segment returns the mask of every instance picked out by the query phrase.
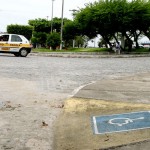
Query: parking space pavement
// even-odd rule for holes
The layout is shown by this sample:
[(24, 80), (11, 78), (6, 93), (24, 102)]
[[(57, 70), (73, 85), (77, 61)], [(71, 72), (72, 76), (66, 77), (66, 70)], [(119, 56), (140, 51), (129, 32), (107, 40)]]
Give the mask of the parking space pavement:
[(92, 120), (92, 116), (96, 116), (118, 114), (143, 111), (150, 111), (150, 73), (138, 74), (134, 76), (127, 77), (123, 77), (116, 79), (110, 79), (108, 80), (104, 79), (91, 84), (87, 85), (77, 92), (73, 97), (66, 100), (64, 107), (64, 111), (59, 117), (55, 123), (55, 132), (54, 149), (57, 150), (102, 150), (106, 149), (113, 150), (148, 150), (150, 146), (150, 128), (116, 133), (107, 133), (98, 135), (93, 132)]

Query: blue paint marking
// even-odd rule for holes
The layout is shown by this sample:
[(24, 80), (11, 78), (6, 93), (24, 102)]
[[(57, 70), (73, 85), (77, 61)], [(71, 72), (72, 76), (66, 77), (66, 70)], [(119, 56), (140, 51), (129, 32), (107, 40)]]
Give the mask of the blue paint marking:
[(150, 128), (150, 111), (144, 111), (142, 112), (136, 112), (121, 114), (110, 115), (104, 116), (93, 116), (92, 118), (94, 133), (97, 134), (101, 134), (117, 132), (129, 131), (134, 130)]

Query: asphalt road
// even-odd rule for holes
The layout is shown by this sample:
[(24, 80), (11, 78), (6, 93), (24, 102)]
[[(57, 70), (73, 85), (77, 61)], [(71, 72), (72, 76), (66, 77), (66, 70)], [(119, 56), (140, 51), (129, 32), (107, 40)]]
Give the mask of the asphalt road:
[(53, 132), (52, 127), (56, 124), (53, 124), (55, 120), (61, 111), (63, 106), (63, 100), (75, 93), (76, 89), (80, 87), (93, 81), (97, 81), (103, 79), (108, 79), (117, 78), (123, 76), (128, 76), (133, 75), (139, 73), (144, 73), (149, 72), (150, 68), (150, 62), (149, 57), (131, 58), (66, 58), (34, 56), (29, 56), (25, 58), (17, 57), (12, 56), (14, 55), (8, 55), (0, 54), (0, 117), (0, 149), (13, 149), (17, 150), (24, 149), (28, 150), (29, 149), (35, 150), (39, 149), (46, 150), (51, 150), (53, 146)]

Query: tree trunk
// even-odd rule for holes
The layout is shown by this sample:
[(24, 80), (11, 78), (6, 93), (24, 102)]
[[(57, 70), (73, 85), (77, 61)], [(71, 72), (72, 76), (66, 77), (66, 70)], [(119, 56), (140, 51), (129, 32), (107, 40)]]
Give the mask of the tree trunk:
[(132, 46), (133, 42), (125, 32), (125, 36), (128, 42), (128, 51), (131, 52), (132, 50)]

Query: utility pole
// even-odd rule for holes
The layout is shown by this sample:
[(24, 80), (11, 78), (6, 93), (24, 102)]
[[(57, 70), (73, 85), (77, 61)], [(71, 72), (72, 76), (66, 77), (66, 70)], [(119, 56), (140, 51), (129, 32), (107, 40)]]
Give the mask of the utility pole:
[(60, 50), (62, 50), (63, 38), (63, 20), (64, 6), (64, 0), (62, 0), (62, 8), (61, 21), (61, 29), (60, 42), (61, 42), (60, 45)]
[[(68, 11), (72, 11), (73, 19), (74, 21), (75, 16), (75, 12), (78, 10), (75, 9), (70, 10)], [(73, 49), (75, 46), (75, 39), (73, 39)]]
[(53, 6), (54, 0), (52, 0), (52, 8), (51, 21), (51, 34), (53, 31)]

